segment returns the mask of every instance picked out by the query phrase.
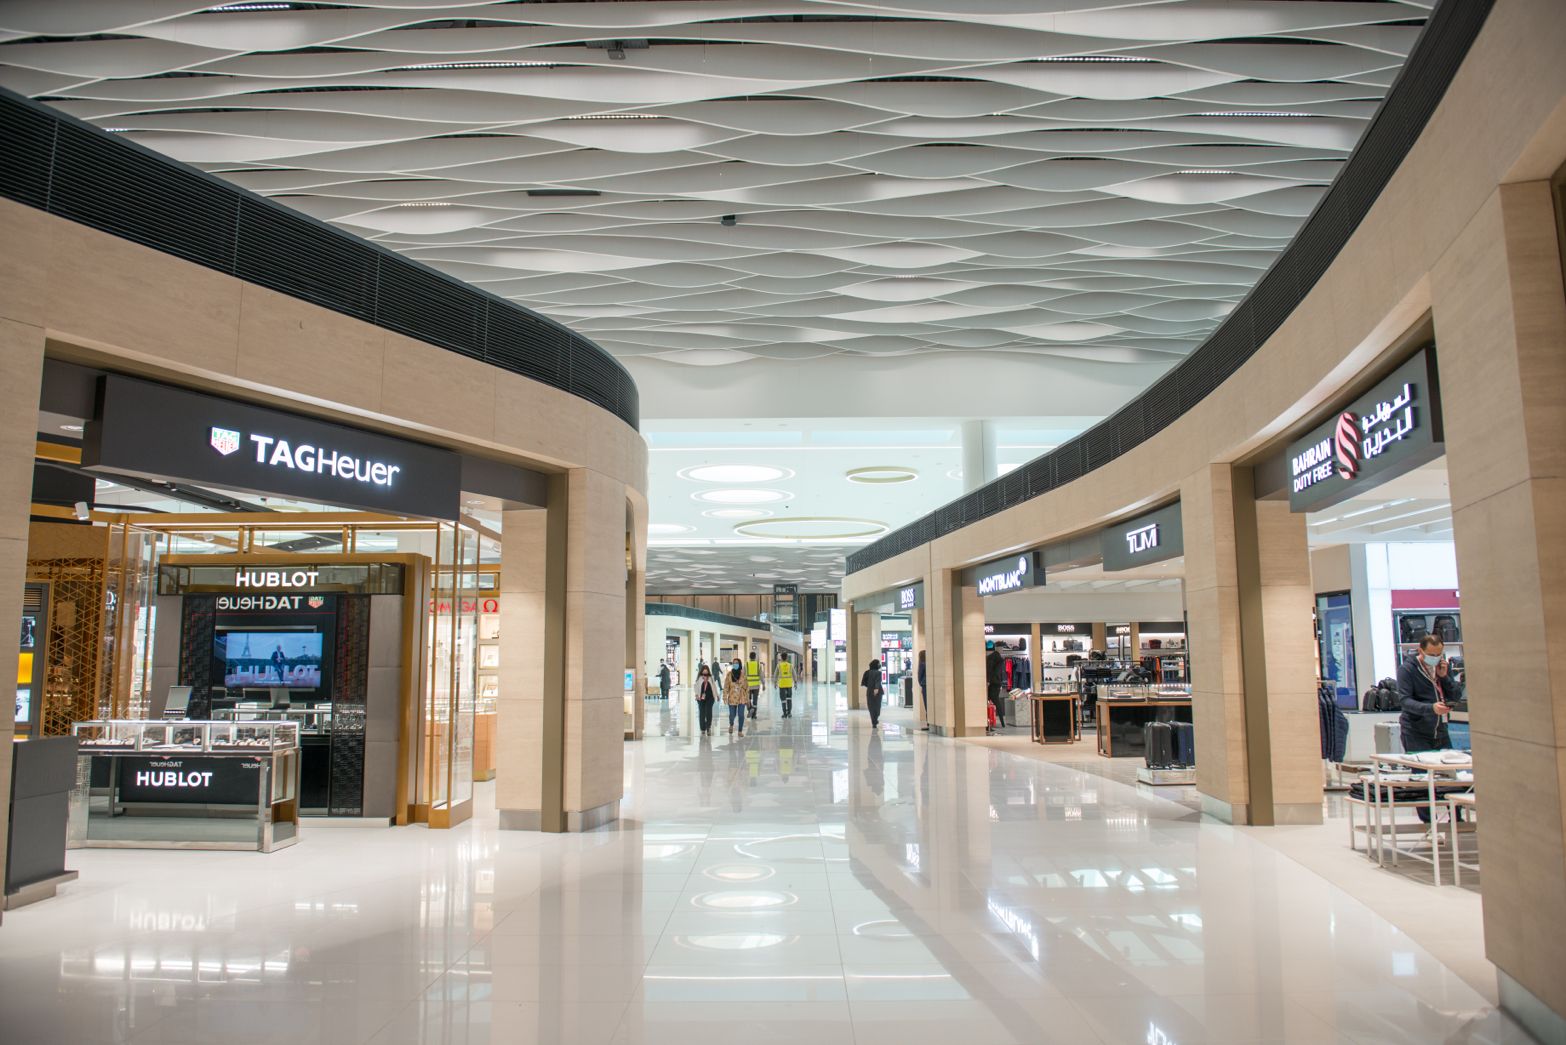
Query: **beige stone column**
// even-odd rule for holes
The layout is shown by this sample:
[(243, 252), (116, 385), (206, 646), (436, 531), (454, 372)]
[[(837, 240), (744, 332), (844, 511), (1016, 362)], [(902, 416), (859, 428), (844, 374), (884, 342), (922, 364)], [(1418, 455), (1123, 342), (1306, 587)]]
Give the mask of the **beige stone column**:
[[(28, 547), (28, 524), (45, 338), (40, 327), (0, 318), (0, 374), (4, 375), (12, 406), (0, 418), (0, 634), (14, 637), (18, 634)], [(5, 866), (7, 844), (14, 723), (12, 714), (0, 715), (0, 869)], [(35, 676), (35, 693), (41, 692), (40, 680)]]
[(1456, 549), (1461, 581), (1464, 645), (1483, 845), (1487, 854), (1483, 891), (1486, 954), (1498, 967), (1501, 1002), (1543, 1041), (1566, 1038), (1566, 839), (1566, 673), (1559, 668), (1566, 654), (1566, 385), (1566, 317), (1559, 245), (1550, 190), (1544, 182), (1502, 186), (1482, 207), (1432, 273), (1432, 298)]
[(848, 687), (849, 707), (855, 709), (865, 707), (864, 694), (859, 682), (871, 659), (879, 659), (881, 642), (881, 618), (879, 612), (853, 612), (850, 621), (850, 635), (853, 641), (850, 645), (845, 683)]
[(1030, 629), (1030, 643), (1029, 650), (1030, 676), (1033, 688), (1037, 689), (1041, 676), (1042, 670), (1041, 645), (1042, 632), (1041, 627), (1038, 623), (1032, 623)]
[[(638, 495), (630, 499), (626, 509), (627, 549), (631, 562), (625, 590), (626, 650), (624, 668), (635, 672), (635, 696), (632, 701), (633, 715), (632, 738), (638, 740), (643, 739), (645, 723), (645, 701), (639, 697), (645, 692), (646, 604), (645, 577), (647, 553), (647, 532), (648, 510), (645, 500)], [(696, 639), (692, 632), (686, 667), (682, 674), (688, 686), (694, 683), (695, 649)], [(623, 680), (618, 691), (623, 702)]]
[(986, 725), (984, 666), (984, 607), (975, 587), (962, 585), (962, 571), (932, 570), (925, 609), (930, 627), (929, 645), (932, 659), (926, 671), (930, 680), (931, 730), (941, 735), (959, 737), (983, 734)]
[(1107, 642), (1108, 634), (1106, 622), (1093, 622), (1090, 643), (1090, 649), (1096, 651), (1107, 651)]
[(1321, 779), (1310, 631), (1311, 588), (1304, 518), (1290, 513), (1286, 501), (1256, 502), (1250, 470), (1219, 463), (1192, 475), (1182, 485), (1181, 511), (1185, 533), (1186, 591), (1197, 759), (1197, 782), (1206, 811), (1227, 821), (1260, 825), (1321, 822)]
[(640, 651), (628, 650), (625, 486), (596, 472), (579, 469), (551, 478), (547, 510), (507, 512), (502, 527), (502, 688), (497, 740), (497, 796), (501, 828), (552, 832), (587, 830), (616, 818), (623, 789), (623, 694), (622, 655), (640, 658)]
[[(929, 654), (926, 647), (928, 640), (925, 622), (925, 611), (921, 608), (914, 608), (910, 613), (911, 640), (914, 652), (912, 669), (914, 680), (913, 688), (916, 717), (923, 725), (928, 725), (928, 715), (926, 711), (924, 695), (920, 688), (918, 678), (919, 658), (922, 650), (926, 660), (926, 686), (928, 686), (929, 672), (928, 664)], [(923, 585), (927, 592), (928, 585)]]

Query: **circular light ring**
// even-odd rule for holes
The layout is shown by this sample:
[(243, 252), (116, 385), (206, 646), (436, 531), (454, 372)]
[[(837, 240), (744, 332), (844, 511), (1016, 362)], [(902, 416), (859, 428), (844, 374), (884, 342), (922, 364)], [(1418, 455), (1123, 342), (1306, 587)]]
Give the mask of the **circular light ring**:
[(844, 474), (848, 481), (863, 484), (895, 484), (913, 481), (920, 477), (917, 470), (903, 466), (868, 466), (849, 470)]
[(780, 502), (792, 499), (793, 494), (778, 490), (733, 488), (701, 491), (691, 495), (693, 499), (716, 504), (731, 505), (749, 505)]
[(760, 465), (729, 464), (691, 466), (678, 471), (677, 476), (688, 481), (723, 484), (767, 483), (792, 478), (796, 473), (792, 469)]
[(709, 518), (729, 520), (738, 519), (756, 519), (769, 517), (773, 515), (773, 511), (757, 508), (725, 508), (702, 511), (702, 515)]
[[(810, 541), (827, 541), (872, 538), (889, 532), (890, 526), (879, 521), (852, 517), (814, 517), (802, 516), (757, 521), (735, 524), (734, 531), (744, 536), (764, 539)], [(807, 529), (800, 529), (802, 523)]]

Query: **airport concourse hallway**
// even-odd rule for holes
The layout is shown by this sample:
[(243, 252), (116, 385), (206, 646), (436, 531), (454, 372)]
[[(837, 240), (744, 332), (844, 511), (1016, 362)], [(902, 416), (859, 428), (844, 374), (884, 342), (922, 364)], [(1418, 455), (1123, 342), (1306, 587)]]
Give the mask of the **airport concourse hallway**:
[(71, 854), (82, 877), (54, 900), (8, 914), (0, 943), (0, 1039), (10, 1044), (115, 1042), (328, 1043), (801, 1043), (805, 1045), (1226, 1042), (1521, 1043), (1529, 1039), (1457, 977), (1379, 916), (1276, 851), (1159, 796), (1076, 769), (919, 733), (909, 710), (891, 708), (876, 735), (863, 711), (847, 711), (840, 686), (802, 688), (793, 719), (781, 720), (771, 691), (746, 739), (680, 737), (679, 701), (649, 703), (648, 740), (626, 746), (627, 795), (620, 824), (586, 835), (500, 833), (492, 809), (454, 831), (307, 827), (301, 845), (273, 854), (89, 850)]

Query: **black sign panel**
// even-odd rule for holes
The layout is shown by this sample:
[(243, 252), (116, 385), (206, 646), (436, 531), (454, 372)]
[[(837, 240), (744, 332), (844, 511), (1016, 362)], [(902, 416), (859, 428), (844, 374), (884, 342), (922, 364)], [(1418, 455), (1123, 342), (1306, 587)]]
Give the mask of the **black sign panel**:
[(143, 754), (118, 756), (118, 788), (120, 801), (128, 803), (163, 803), (237, 805), (254, 806), (259, 798), (264, 761), (258, 757), (195, 756)]
[(455, 520), (459, 511), (461, 469), (458, 455), (442, 449), (258, 406), (117, 375), (102, 378), (96, 417), (87, 424), (83, 452), (84, 466), (160, 479), (172, 479), (264, 495), (270, 494), (369, 511)]
[(1425, 348), (1341, 412), (1289, 446), (1285, 460), (1291, 510), (1298, 512), (1320, 510), (1346, 500), (1373, 486), (1438, 458), (1445, 452), (1433, 353)]
[(1042, 555), (1034, 551), (1010, 555), (971, 567), (965, 573), (968, 583), (976, 586), (979, 596), (990, 596), (1003, 594), (1043, 585), (1045, 572)]
[(895, 589), (896, 611), (901, 612), (906, 612), (923, 607), (923, 598), (924, 592), (922, 582)]
[(780, 626), (793, 629), (799, 626), (799, 587), (796, 582), (786, 584), (773, 584), (773, 601), (772, 622)]
[(1103, 569), (1107, 572), (1118, 571), (1183, 556), (1183, 529), (1179, 503), (1158, 510), (1106, 528), (1101, 534)]

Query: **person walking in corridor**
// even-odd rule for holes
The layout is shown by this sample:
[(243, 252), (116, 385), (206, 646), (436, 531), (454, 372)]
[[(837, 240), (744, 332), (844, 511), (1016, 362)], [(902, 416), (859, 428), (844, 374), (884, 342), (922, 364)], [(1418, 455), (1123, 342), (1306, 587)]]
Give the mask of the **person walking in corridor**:
[(699, 730), (701, 736), (710, 736), (714, 708), (719, 694), (719, 686), (713, 679), (709, 669), (704, 662), (700, 669), (695, 697), (699, 716)]
[(861, 685), (865, 690), (867, 706), (871, 720), (872, 729), (878, 729), (883, 697), (883, 684), (881, 668), (881, 661), (872, 659), (861, 680)]
[(755, 718), (759, 709), (759, 695), (764, 676), (762, 666), (758, 659), (757, 651), (752, 650), (749, 655), (749, 660), (746, 666), (746, 679), (751, 717)]
[(724, 684), (724, 699), (728, 707), (729, 719), (729, 733), (733, 735), (737, 718), (739, 735), (743, 739), (745, 726), (745, 712), (749, 702), (749, 698), (742, 663), (736, 659)]
[(794, 683), (793, 669), (790, 661), (787, 657), (779, 656), (776, 667), (776, 682), (782, 713), (781, 717), (786, 719), (792, 717), (792, 699)]
[(660, 667), (658, 675), (661, 699), (666, 700), (669, 698), (671, 683), (671, 675), (668, 663), (662, 663)]

